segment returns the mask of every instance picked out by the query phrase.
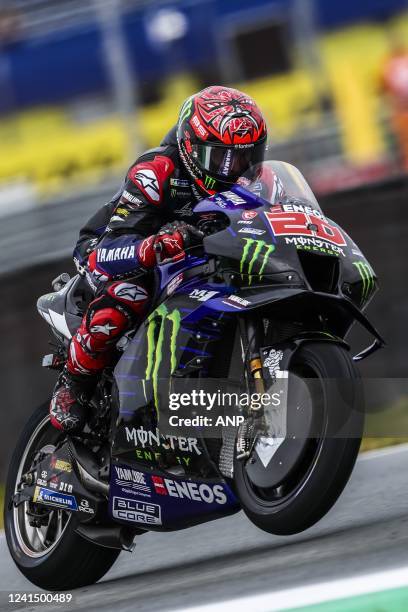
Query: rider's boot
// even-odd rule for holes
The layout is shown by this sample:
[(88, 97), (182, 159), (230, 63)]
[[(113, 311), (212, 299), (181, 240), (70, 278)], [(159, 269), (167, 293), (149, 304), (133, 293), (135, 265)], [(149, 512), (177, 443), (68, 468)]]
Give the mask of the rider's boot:
[(88, 411), (88, 402), (92, 395), (97, 381), (96, 376), (77, 375), (70, 373), (66, 365), (61, 374), (54, 390), (50, 406), (50, 419), (51, 423), (54, 427), (67, 433), (74, 434), (78, 433), (82, 430), (86, 423)]
[(111, 308), (95, 312), (88, 324), (89, 316), (85, 315), (81, 325), (70, 344), (67, 363), (55, 387), (50, 406), (50, 419), (53, 426), (68, 433), (77, 433), (81, 431), (86, 423), (88, 410), (88, 403), (94, 391), (97, 382), (104, 368), (111, 363), (114, 350), (114, 345), (126, 327), (127, 320), (123, 314)]

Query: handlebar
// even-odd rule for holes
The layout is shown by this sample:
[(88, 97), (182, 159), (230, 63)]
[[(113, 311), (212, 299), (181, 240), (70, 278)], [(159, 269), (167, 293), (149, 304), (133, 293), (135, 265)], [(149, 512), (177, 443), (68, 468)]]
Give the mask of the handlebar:
[(159, 258), (163, 251), (163, 245), (160, 243), (155, 243), (153, 248), (154, 248), (156, 260), (156, 265), (160, 266), (163, 265), (170, 263), (175, 263), (180, 260), (184, 258), (185, 255), (185, 251), (173, 257), (163, 259)]

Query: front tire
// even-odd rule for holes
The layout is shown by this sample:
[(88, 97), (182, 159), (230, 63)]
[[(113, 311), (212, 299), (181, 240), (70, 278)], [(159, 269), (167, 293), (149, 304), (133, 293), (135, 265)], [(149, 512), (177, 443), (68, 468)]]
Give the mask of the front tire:
[[(291, 360), (289, 379), (289, 399), (291, 373), (301, 377), (317, 379), (313, 394), (319, 386), (319, 398), (314, 397), (313, 411), (319, 405), (319, 417), (321, 436), (306, 440), (304, 451), (296, 466), (277, 486), (263, 489), (255, 486), (248, 474), (250, 470), (248, 461), (235, 460), (234, 477), (237, 492), (244, 511), (254, 524), (265, 531), (278, 535), (290, 535), (301, 532), (315, 524), (326, 514), (336, 501), (350, 478), (359, 451), (364, 424), (364, 413), (359, 373), (347, 349), (334, 343), (314, 341), (302, 344)], [(340, 412), (329, 408), (339, 405), (339, 396), (344, 409)], [(353, 433), (348, 437), (337, 435), (340, 430)]]
[(60, 433), (49, 423), (48, 402), (38, 408), (30, 418), (19, 439), (10, 464), (6, 487), (4, 522), (7, 542), (10, 553), (15, 563), (24, 576), (34, 584), (48, 591), (59, 591), (68, 590), (93, 584), (105, 575), (120, 554), (120, 550), (103, 548), (84, 539), (75, 533), (76, 522), (73, 514), (63, 510), (51, 510), (48, 532), (29, 525), (26, 513), (27, 508), (25, 503), (15, 508), (11, 502), (21, 476), (30, 466), (36, 451), (48, 444), (55, 444)]

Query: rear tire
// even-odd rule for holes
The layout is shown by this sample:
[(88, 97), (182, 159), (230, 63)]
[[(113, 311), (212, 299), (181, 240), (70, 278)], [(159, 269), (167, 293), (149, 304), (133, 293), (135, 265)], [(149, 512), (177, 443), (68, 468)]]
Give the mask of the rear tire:
[[(313, 372), (315, 377), (319, 379), (322, 389), (322, 412), (324, 416), (326, 434), (320, 439), (314, 438), (307, 442), (310, 446), (304, 461), (309, 463), (300, 467), (298, 480), (293, 484), (293, 473), (291, 477), (291, 489), (286, 491), (285, 495), (273, 497), (272, 491), (257, 489), (250, 480), (246, 471), (247, 461), (235, 460), (234, 477), (237, 492), (244, 511), (254, 524), (265, 531), (278, 535), (290, 535), (301, 532), (318, 522), (329, 510), (339, 497), (350, 477), (359, 451), (364, 424), (364, 413), (360, 378), (356, 367), (349, 353), (343, 346), (328, 342), (313, 341), (301, 345), (291, 361), (290, 371), (299, 372)], [(339, 422), (339, 411), (330, 411), (330, 406), (339, 401), (340, 396), (344, 409)], [(353, 432), (353, 437), (334, 437), (337, 432), (342, 429)], [(287, 485), (283, 482), (281, 487), (284, 492)], [(342, 382), (340, 391), (339, 378)]]
[(65, 511), (64, 528), (60, 536), (49, 548), (42, 551), (31, 550), (29, 541), (24, 539), (22, 534), (26, 534), (26, 526), (20, 523), (24, 515), (23, 508), (17, 513), (11, 501), (22, 470), (27, 469), (36, 450), (54, 441), (58, 433), (48, 422), (48, 402), (38, 408), (30, 418), (19, 439), (10, 464), (6, 487), (4, 522), (8, 548), (15, 563), (24, 576), (34, 584), (48, 591), (58, 591), (69, 590), (93, 584), (105, 575), (116, 560), (120, 550), (104, 548), (86, 540), (75, 533), (76, 522), (75, 515)]

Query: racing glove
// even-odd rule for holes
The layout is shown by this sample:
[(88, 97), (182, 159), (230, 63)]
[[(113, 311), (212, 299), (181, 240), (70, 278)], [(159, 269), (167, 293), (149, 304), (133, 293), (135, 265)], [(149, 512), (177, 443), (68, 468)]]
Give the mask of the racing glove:
[(193, 226), (184, 222), (174, 221), (163, 226), (157, 234), (149, 237), (142, 241), (138, 248), (137, 255), (140, 262), (145, 268), (151, 268), (155, 266), (157, 262), (156, 254), (159, 253), (159, 260), (172, 259), (176, 261), (185, 257), (185, 249), (196, 245), (201, 244), (204, 234), (199, 230)]

